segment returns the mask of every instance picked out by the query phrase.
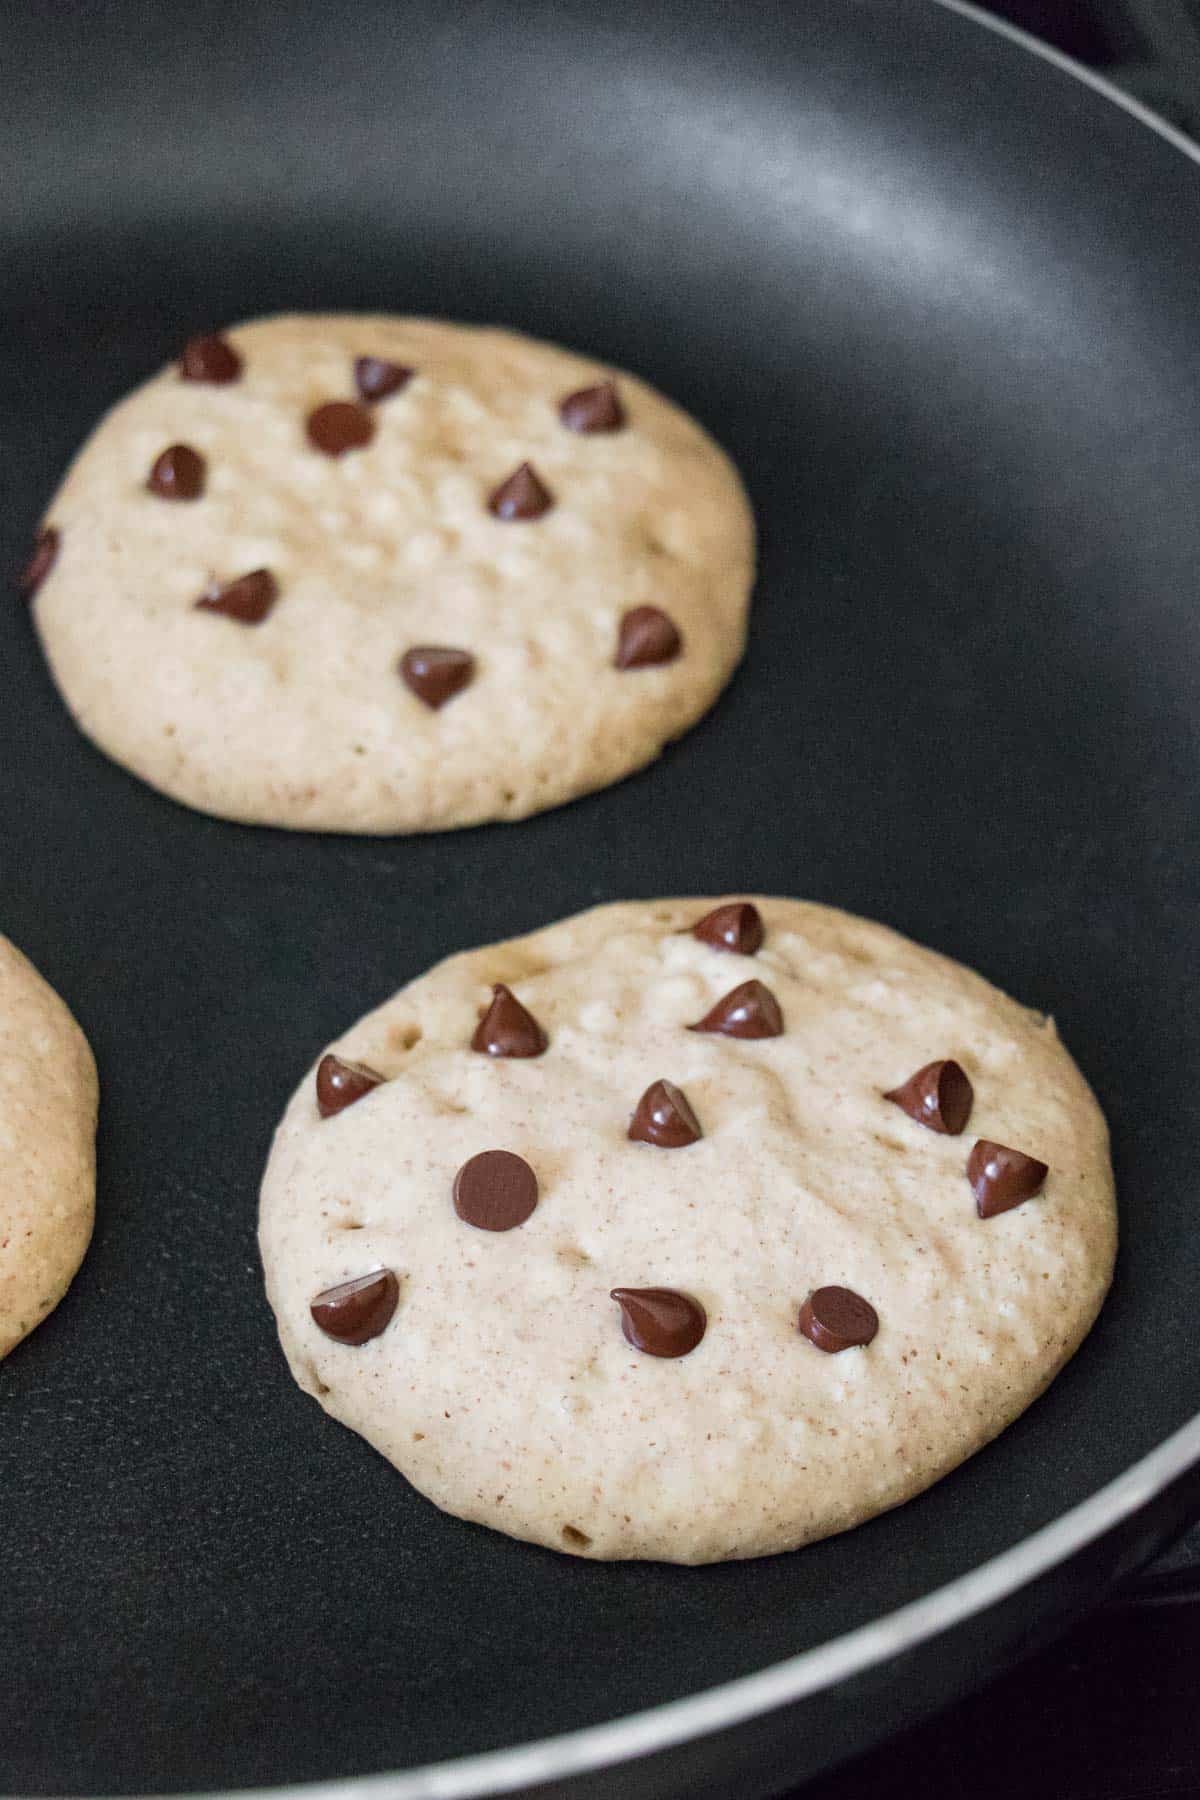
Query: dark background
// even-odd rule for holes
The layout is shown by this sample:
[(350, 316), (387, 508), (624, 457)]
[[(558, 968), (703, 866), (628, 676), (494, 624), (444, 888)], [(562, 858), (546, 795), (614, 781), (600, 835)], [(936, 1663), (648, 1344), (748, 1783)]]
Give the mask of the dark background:
[(1200, 1793), (1200, 1606), (1189, 1587), (1171, 1579), (1156, 1598), (1111, 1603), (1038, 1656), (945, 1713), (833, 1773), (792, 1792), (806, 1800), (909, 1800), (921, 1794), (948, 1800), (1186, 1800)]
[(1200, 131), (1200, 0), (984, 0), (989, 11), (1035, 35), (1105, 76), (1194, 136)]

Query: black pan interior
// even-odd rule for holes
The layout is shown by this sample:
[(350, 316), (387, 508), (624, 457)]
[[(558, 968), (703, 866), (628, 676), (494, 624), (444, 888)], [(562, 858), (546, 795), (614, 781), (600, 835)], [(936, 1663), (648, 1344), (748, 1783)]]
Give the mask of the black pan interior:
[[(637, 369), (699, 415), (745, 469), (762, 528), (762, 576), (746, 668), (713, 715), (648, 773), (525, 825), (409, 840), (354, 841), (242, 829), (183, 811), (109, 765), (74, 733), (51, 689), (19, 602), (0, 608), (0, 923), (69, 999), (95, 1045), (104, 1083), (99, 1228), (68, 1301), (0, 1370), (0, 1560), (3, 1594), (0, 1792), (136, 1792), (343, 1776), (504, 1746), (689, 1694), (829, 1638), (973, 1566), (1084, 1497), (1179, 1424), (1200, 1400), (1195, 1157), (1200, 1029), (1195, 838), (1200, 690), (1200, 220), (1196, 169), (1140, 124), (1052, 68), (932, 4), (832, 0), (730, 7), (713, 0), (309, 4), (108, 1), (83, 11), (12, 0), (0, 19), (0, 406), (3, 562), (16, 566), (68, 456), (97, 414), (199, 327), (278, 308), (377, 308), (509, 321)], [(1125, 1223), (1117, 1287), (1092, 1339), (1042, 1403), (970, 1466), (897, 1514), (796, 1556), (698, 1571), (572, 1562), (442, 1517), (292, 1386), (262, 1297), (254, 1241), (256, 1187), (274, 1118), (321, 1042), (439, 956), (610, 898), (722, 889), (797, 892), (881, 917), (1053, 1013), (1111, 1114)]]

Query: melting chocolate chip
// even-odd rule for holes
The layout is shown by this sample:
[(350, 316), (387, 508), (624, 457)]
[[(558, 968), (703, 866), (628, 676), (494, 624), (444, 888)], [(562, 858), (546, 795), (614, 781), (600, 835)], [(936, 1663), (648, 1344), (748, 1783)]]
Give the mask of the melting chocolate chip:
[(699, 1344), (705, 1333), (707, 1321), (703, 1307), (688, 1295), (666, 1288), (614, 1288), (609, 1295), (620, 1307), (623, 1333), (629, 1343), (642, 1352), (659, 1358), (677, 1358), (686, 1355)]
[(878, 1315), (870, 1303), (852, 1290), (839, 1286), (827, 1286), (818, 1289), (807, 1298), (800, 1309), (798, 1328), (817, 1348), (829, 1353), (838, 1353), (851, 1347), (866, 1346), (873, 1340), (878, 1330)]
[(503, 1150), (489, 1150), (471, 1157), (458, 1171), (453, 1184), (453, 1201), (458, 1216), (471, 1226), (490, 1231), (506, 1231), (523, 1224), (532, 1214), (538, 1202), (538, 1184), (533, 1170), (519, 1155)]
[(492, 1002), (478, 1024), (472, 1038), (471, 1046), (474, 1051), (501, 1058), (531, 1058), (541, 1055), (548, 1047), (548, 1036), (536, 1019), (504, 984), (494, 984)]
[(60, 533), (55, 527), (45, 527), (36, 535), (32, 554), (18, 578), (18, 589), (24, 598), (32, 599), (51, 571), (57, 559), (60, 543)]
[(968, 1158), (967, 1175), (975, 1198), (978, 1217), (987, 1219), (1011, 1209), (1040, 1193), (1049, 1170), (1047, 1164), (1020, 1151), (988, 1140), (977, 1140)]
[(583, 434), (611, 432), (620, 429), (625, 423), (625, 413), (615, 383), (610, 380), (575, 392), (562, 399), (559, 410), (561, 422), (570, 430)]
[(407, 686), (429, 708), (437, 710), (468, 684), (474, 676), (475, 660), (470, 653), (456, 648), (426, 645), (411, 647), (399, 660), (399, 671)]
[(539, 518), (553, 506), (554, 499), (529, 462), (524, 462), (503, 482), (491, 494), (488, 502), (489, 510), (500, 519), (507, 521), (525, 521)]
[(959, 1135), (968, 1121), (973, 1103), (973, 1087), (963, 1068), (951, 1058), (932, 1062), (921, 1067), (902, 1085), (884, 1094), (884, 1098), (901, 1108), (910, 1118), (936, 1132), (949, 1135)]
[(175, 444), (162, 451), (152, 466), (146, 484), (149, 491), (165, 499), (185, 501), (196, 499), (203, 493), (206, 474), (205, 459), (187, 444)]
[(628, 1131), (628, 1138), (666, 1148), (684, 1147), (698, 1141), (703, 1135), (696, 1114), (683, 1091), (667, 1080), (658, 1080), (648, 1087), (638, 1104)]
[(215, 584), (196, 601), (196, 608), (220, 613), (244, 624), (257, 625), (265, 619), (276, 602), (279, 593), (278, 584), (268, 569), (258, 569), (240, 577), (222, 587)]
[(325, 1334), (343, 1344), (361, 1345), (382, 1333), (394, 1315), (399, 1295), (399, 1284), (395, 1273), (385, 1269), (354, 1278), (319, 1293), (310, 1304), (312, 1319)]
[(614, 665), (621, 670), (660, 665), (676, 659), (682, 648), (682, 636), (670, 617), (658, 607), (643, 605), (627, 611), (620, 621)]
[(242, 373), (243, 364), (241, 356), (225, 338), (216, 333), (194, 336), (185, 344), (180, 361), (180, 372), (183, 379), (194, 382), (226, 384), (236, 381)]
[(717, 949), (749, 956), (757, 953), (764, 940), (764, 925), (758, 909), (752, 903), (727, 903), (714, 908), (692, 927), (692, 936)]
[(743, 1039), (759, 1039), (781, 1035), (784, 1029), (782, 1013), (776, 997), (762, 982), (752, 979), (736, 987), (720, 999), (701, 1020), (689, 1027), (692, 1031), (716, 1033)]
[(340, 1112), (360, 1099), (383, 1082), (383, 1077), (366, 1065), (345, 1060), (331, 1053), (322, 1056), (316, 1072), (316, 1095), (318, 1110), (323, 1119)]
[(402, 390), (415, 374), (413, 369), (384, 359), (368, 356), (356, 358), (354, 365), (355, 384), (362, 400), (371, 403), (380, 401)]
[(321, 405), (309, 414), (306, 423), (307, 435), (313, 446), (328, 456), (335, 458), (369, 444), (375, 434), (375, 425), (369, 412), (356, 402), (334, 401)]

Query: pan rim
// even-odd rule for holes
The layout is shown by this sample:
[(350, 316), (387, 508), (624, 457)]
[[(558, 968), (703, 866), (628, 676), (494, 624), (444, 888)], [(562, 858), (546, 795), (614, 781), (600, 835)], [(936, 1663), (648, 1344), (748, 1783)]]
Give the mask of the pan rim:
[[(249, 1796), (270, 1796), (272, 1800), (465, 1800), (502, 1795), (623, 1764), (729, 1729), (798, 1701), (910, 1650), (1002, 1601), (1124, 1523), (1200, 1461), (1200, 1415), (1196, 1414), (1162, 1443), (1085, 1500), (1007, 1550), (893, 1612), (757, 1672), (687, 1697), (596, 1725), (499, 1750), (427, 1764), (408, 1770), (268, 1787), (213, 1790), (194, 1794), (191, 1800), (249, 1800)], [(931, 0), (932, 4), (968, 20), (1058, 68), (1128, 114), (1200, 167), (1200, 147), (1172, 124), (1083, 65), (967, 0)]]
[[(270, 1796), (270, 1800), (482, 1800), (630, 1762), (733, 1727), (806, 1698), (911, 1649), (1005, 1599), (1128, 1520), (1200, 1460), (1200, 1412), (1157, 1447), (1094, 1494), (1014, 1546), (928, 1594), (865, 1625), (768, 1668), (689, 1697), (608, 1722), (502, 1750), (425, 1765), (412, 1770), (255, 1789), (226, 1790), (193, 1796), (191, 1800), (249, 1800), (250, 1796)], [(961, 11), (958, 0), (934, 0)]]

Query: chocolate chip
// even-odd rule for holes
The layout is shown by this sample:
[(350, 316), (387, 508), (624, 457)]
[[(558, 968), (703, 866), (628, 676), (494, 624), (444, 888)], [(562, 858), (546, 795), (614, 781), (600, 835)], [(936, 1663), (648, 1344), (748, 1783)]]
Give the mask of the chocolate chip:
[(701, 1020), (688, 1028), (694, 1031), (716, 1033), (743, 1039), (760, 1039), (780, 1035), (784, 1029), (783, 1017), (776, 997), (762, 982), (752, 979), (736, 987), (720, 999)]
[(968, 1121), (973, 1103), (973, 1087), (965, 1072), (955, 1060), (947, 1059), (932, 1062), (921, 1067), (903, 1085), (885, 1093), (883, 1097), (901, 1108), (910, 1118), (936, 1132), (949, 1135), (959, 1135)]
[(575, 392), (562, 399), (559, 410), (561, 422), (569, 429), (580, 434), (611, 432), (620, 429), (625, 423), (625, 414), (615, 383), (610, 380)]
[(205, 486), (206, 466), (204, 458), (187, 444), (173, 444), (159, 454), (152, 467), (146, 485), (151, 492), (165, 499), (187, 501), (200, 497)]
[(698, 1141), (703, 1135), (696, 1114), (683, 1091), (667, 1080), (658, 1080), (648, 1087), (639, 1102), (628, 1130), (628, 1138), (666, 1148), (684, 1147)]
[(717, 949), (749, 956), (757, 953), (764, 940), (764, 925), (758, 909), (752, 903), (726, 903), (714, 908), (692, 927), (692, 936)]
[(240, 577), (222, 587), (215, 584), (196, 601), (196, 608), (220, 613), (244, 624), (257, 625), (265, 619), (276, 602), (279, 593), (278, 584), (268, 569), (258, 569)]
[(242, 373), (243, 364), (241, 356), (225, 338), (216, 333), (194, 336), (185, 344), (180, 361), (180, 372), (183, 379), (195, 382), (226, 384), (236, 381)]
[(348, 401), (334, 401), (321, 405), (308, 415), (305, 430), (312, 445), (326, 455), (335, 458), (369, 444), (375, 434), (375, 426), (370, 414), (362, 405)]
[(800, 1309), (798, 1328), (817, 1348), (829, 1353), (838, 1353), (851, 1347), (866, 1346), (873, 1340), (878, 1330), (878, 1315), (870, 1303), (852, 1290), (839, 1286), (827, 1286), (818, 1289), (807, 1298)]
[(507, 521), (524, 521), (539, 518), (554, 505), (554, 497), (542, 482), (530, 463), (524, 462), (491, 493), (488, 503), (489, 510), (500, 519)]
[(345, 1060), (328, 1052), (321, 1060), (316, 1070), (316, 1101), (321, 1118), (326, 1118), (338, 1113), (362, 1098), (383, 1082), (383, 1077), (366, 1065)]
[(489, 1150), (473, 1156), (459, 1169), (453, 1184), (454, 1207), (459, 1217), (472, 1226), (489, 1231), (506, 1231), (523, 1224), (532, 1214), (538, 1202), (538, 1184), (533, 1170), (519, 1155), (503, 1150)]
[(975, 1143), (968, 1159), (967, 1174), (975, 1199), (978, 1217), (987, 1219), (1011, 1209), (1040, 1193), (1049, 1170), (1048, 1165), (1018, 1150), (982, 1138)]
[(44, 527), (36, 536), (31, 557), (18, 577), (17, 585), (20, 593), (27, 599), (32, 599), (51, 571), (56, 561), (60, 545), (60, 533), (55, 527)]
[(682, 636), (668, 615), (656, 606), (643, 605), (627, 611), (620, 621), (614, 665), (621, 670), (664, 664), (675, 659), (682, 649)]
[(414, 375), (414, 369), (383, 359), (369, 356), (356, 358), (354, 365), (355, 383), (360, 396), (365, 401), (371, 403), (380, 401), (402, 390)]
[(492, 1002), (478, 1024), (472, 1038), (471, 1046), (474, 1051), (501, 1058), (532, 1058), (540, 1055), (548, 1048), (548, 1038), (543, 1028), (505, 984), (494, 984)]
[(360, 1345), (381, 1334), (394, 1315), (399, 1295), (399, 1284), (395, 1273), (385, 1269), (358, 1277), (336, 1285), (318, 1294), (309, 1306), (313, 1320), (325, 1334), (343, 1344)]
[(426, 645), (413, 647), (404, 653), (399, 662), (399, 672), (410, 690), (428, 707), (437, 710), (472, 681), (475, 669), (475, 659), (470, 653), (456, 648)]
[(642, 1352), (659, 1358), (677, 1358), (686, 1355), (699, 1344), (705, 1333), (707, 1321), (705, 1312), (699, 1303), (686, 1294), (666, 1288), (614, 1288), (609, 1295), (620, 1307), (623, 1333), (628, 1342)]

